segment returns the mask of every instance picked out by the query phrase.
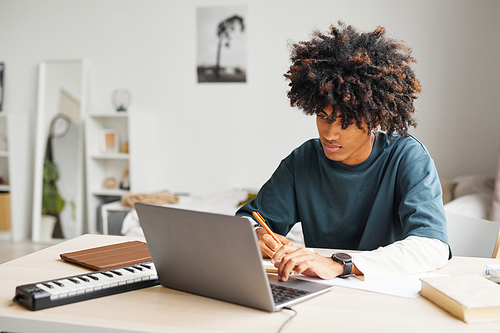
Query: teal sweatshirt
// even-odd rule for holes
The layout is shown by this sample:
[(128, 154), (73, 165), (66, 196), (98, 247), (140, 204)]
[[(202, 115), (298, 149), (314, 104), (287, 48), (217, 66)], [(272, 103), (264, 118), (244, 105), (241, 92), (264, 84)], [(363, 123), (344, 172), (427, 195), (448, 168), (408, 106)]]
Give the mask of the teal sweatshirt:
[(319, 139), (312, 139), (304, 143), (283, 160), (269, 180), (262, 186), (256, 198), (238, 210), (236, 215), (252, 217), (252, 211), (259, 211), (266, 220), (273, 231), (279, 234), (286, 235), (296, 222), (301, 222), (306, 246), (311, 247), (362, 250), (372, 250), (406, 238), (411, 235), (438, 239), (448, 244), (446, 221), (442, 200), (442, 190), (434, 163), (425, 147), (411, 135), (403, 136), (394, 135), (391, 141), (384, 132), (377, 134), (371, 154), (366, 161), (356, 165), (346, 165), (341, 162), (333, 161), (326, 157)]

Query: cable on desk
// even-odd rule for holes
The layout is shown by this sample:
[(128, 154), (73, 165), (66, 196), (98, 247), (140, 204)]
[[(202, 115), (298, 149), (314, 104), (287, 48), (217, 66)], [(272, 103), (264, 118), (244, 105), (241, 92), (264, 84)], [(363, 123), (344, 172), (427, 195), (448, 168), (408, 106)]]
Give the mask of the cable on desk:
[(298, 314), (297, 311), (289, 307), (283, 307), (282, 310), (289, 310), (294, 312), (294, 314), (289, 318), (285, 321), (279, 329), (277, 333), (280, 333), (286, 324)]

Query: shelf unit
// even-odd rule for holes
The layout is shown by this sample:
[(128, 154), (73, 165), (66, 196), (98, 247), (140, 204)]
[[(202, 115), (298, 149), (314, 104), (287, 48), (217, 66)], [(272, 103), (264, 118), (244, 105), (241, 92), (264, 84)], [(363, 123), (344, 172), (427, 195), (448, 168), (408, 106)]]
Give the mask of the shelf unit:
[(10, 240), (12, 236), (11, 232), (12, 228), (11, 223), (11, 218), (10, 177), (9, 166), (10, 162), (8, 140), (8, 116), (5, 112), (0, 112), (0, 176), (2, 180), (0, 184), (0, 240)]
[[(129, 169), (129, 180), (130, 178), (130, 153), (122, 152), (121, 145), (129, 140), (129, 121), (127, 112), (119, 112), (95, 113), (96, 112), (87, 114), (85, 127), (86, 131), (86, 180), (87, 202), (87, 211), (88, 233), (98, 233), (98, 216), (101, 212), (99, 208), (101, 205), (110, 202), (120, 200), (121, 196), (127, 191), (119, 187), (125, 169)], [(107, 153), (103, 151), (103, 140), (105, 130), (114, 130), (117, 135), (117, 144), (119, 148), (117, 153)], [(105, 188), (104, 181), (108, 178), (112, 178), (116, 181), (116, 185), (112, 188)]]
[[(4, 150), (0, 148), (0, 176), (2, 180), (2, 183), (0, 183), (0, 192), (9, 192), (10, 190), (9, 179), (9, 152), (8, 150)], [(2, 121), (2, 117), (0, 115), (0, 122)], [(2, 132), (1, 128), (0, 127), (0, 132)]]

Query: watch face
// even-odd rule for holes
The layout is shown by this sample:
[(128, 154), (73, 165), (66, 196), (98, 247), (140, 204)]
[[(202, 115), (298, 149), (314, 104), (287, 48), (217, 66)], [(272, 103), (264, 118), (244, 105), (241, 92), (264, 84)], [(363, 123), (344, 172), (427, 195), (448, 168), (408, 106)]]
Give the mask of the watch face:
[(339, 258), (337, 259), (346, 260), (350, 260), (352, 258), (349, 254), (343, 253), (335, 253), (335, 257)]

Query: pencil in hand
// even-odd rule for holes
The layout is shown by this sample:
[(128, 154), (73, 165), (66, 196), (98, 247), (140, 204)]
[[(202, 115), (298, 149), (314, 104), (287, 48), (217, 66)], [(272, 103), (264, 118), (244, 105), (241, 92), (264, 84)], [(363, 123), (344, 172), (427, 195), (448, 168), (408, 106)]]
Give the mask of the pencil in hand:
[(276, 236), (272, 231), (266, 224), (264, 219), (259, 212), (255, 211), (252, 214), (257, 220), (262, 227), (267, 231), (278, 244), (283, 245), (283, 244)]

